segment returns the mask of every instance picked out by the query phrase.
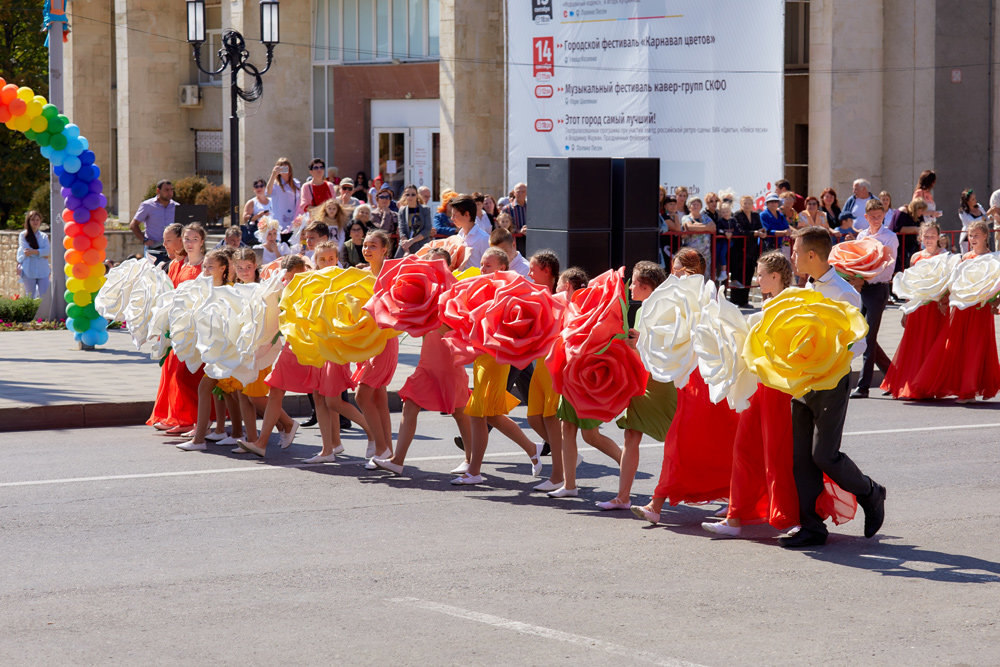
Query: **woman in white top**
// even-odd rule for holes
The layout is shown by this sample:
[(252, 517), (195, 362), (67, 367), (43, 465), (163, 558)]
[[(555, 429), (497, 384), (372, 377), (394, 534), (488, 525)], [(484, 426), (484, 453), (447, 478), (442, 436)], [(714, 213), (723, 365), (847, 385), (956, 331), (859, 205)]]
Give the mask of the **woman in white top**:
[(252, 243), (259, 221), (266, 216), (270, 216), (271, 210), (271, 203), (270, 198), (266, 196), (266, 182), (262, 179), (256, 179), (253, 184), (255, 196), (245, 204), (242, 219), (243, 242), (248, 244)]
[(18, 247), (16, 259), (20, 272), (20, 277), (25, 289), (25, 298), (38, 298), (43, 296), (48, 292), (50, 279), (50, 268), (49, 264), (50, 252), (50, 245), (48, 237), (40, 228), (42, 221), (41, 214), (35, 210), (30, 210), (25, 216), (24, 230), (18, 235)]
[(287, 157), (280, 157), (276, 162), (266, 186), (266, 195), (271, 199), (272, 215), (278, 222), (282, 241), (287, 242), (292, 233), (292, 224), (299, 210), (299, 201), (301, 184), (293, 175), (292, 165)]
[(960, 207), (958, 212), (962, 227), (962, 232), (960, 238), (961, 249), (963, 254), (969, 252), (969, 246), (967, 238), (967, 229), (971, 223), (984, 217), (987, 213), (979, 203), (973, 189), (969, 188), (961, 193)]
[(278, 240), (279, 232), (279, 225), (278, 221), (270, 217), (267, 217), (258, 222), (257, 238), (262, 242), (252, 248), (262, 254), (261, 265), (267, 264), (283, 256), (291, 254), (289, 246), (284, 242)]

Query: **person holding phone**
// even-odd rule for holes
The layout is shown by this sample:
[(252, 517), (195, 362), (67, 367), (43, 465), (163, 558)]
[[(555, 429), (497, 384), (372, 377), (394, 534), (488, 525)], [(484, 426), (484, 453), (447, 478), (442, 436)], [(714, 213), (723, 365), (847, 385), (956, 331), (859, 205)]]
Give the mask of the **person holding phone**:
[(276, 162), (266, 186), (266, 195), (271, 201), (271, 216), (278, 222), (281, 241), (287, 244), (293, 232), (293, 222), (299, 210), (299, 202), (301, 183), (294, 177), (291, 162), (287, 157), (280, 157)]
[(259, 178), (254, 181), (253, 186), (255, 196), (245, 204), (242, 219), (242, 242), (251, 247), (257, 240), (255, 234), (260, 220), (271, 213), (271, 200), (266, 193), (266, 183), (263, 179)]

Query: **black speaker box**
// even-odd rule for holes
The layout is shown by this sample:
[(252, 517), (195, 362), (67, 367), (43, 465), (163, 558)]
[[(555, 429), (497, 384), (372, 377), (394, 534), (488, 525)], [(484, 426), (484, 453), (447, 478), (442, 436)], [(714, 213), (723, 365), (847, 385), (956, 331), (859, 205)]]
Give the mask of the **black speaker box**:
[(612, 263), (610, 254), (611, 236), (610, 231), (569, 231), (540, 229), (536, 227), (530, 227), (526, 235), (527, 241), (527, 258), (538, 251), (546, 249), (554, 251), (560, 259), (561, 270), (574, 266), (582, 267), (591, 278), (608, 270)]
[(612, 227), (611, 158), (528, 158), (529, 235), (538, 229), (559, 230), (607, 230)]
[(658, 228), (659, 222), (658, 204), (659, 200), (659, 158), (613, 158), (612, 163), (612, 217), (614, 229)]

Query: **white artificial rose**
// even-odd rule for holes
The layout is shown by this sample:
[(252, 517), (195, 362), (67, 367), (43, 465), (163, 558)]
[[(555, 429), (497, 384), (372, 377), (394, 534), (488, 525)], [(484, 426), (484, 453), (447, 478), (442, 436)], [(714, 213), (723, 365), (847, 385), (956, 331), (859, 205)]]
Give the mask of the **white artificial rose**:
[(644, 364), (654, 380), (661, 382), (673, 382), (677, 388), (682, 388), (699, 363), (693, 344), (693, 332), (700, 319), (702, 311), (713, 299), (716, 289), (714, 283), (705, 281), (702, 276), (686, 276), (681, 278), (670, 276), (643, 302), (641, 317), (635, 328), (638, 332), (637, 349)]
[(130, 298), (134, 283), (145, 267), (151, 266), (148, 261), (133, 258), (125, 261), (108, 271), (105, 282), (101, 287), (94, 300), (95, 308), (100, 315), (109, 321), (120, 321), (124, 319), (124, 314)]
[(240, 331), (236, 341), (241, 358), (241, 364), (258, 372), (273, 365), (283, 345), (278, 339), (279, 329), (279, 306), (283, 285), (282, 279), (284, 272), (277, 272), (254, 286), (254, 294), (248, 299), (245, 309), (240, 315)]
[(253, 369), (242, 366), (237, 341), (240, 330), (240, 317), (254, 291), (254, 285), (237, 284), (230, 286), (213, 286), (209, 297), (195, 315), (195, 327), (197, 335), (196, 346), (204, 364), (206, 376), (218, 380), (232, 377), (247, 385), (256, 379), (257, 374)]
[(208, 299), (212, 289), (212, 279), (207, 276), (201, 276), (195, 279), (184, 282), (171, 293), (172, 298), (167, 311), (168, 329), (172, 348), (179, 361), (185, 363), (191, 373), (196, 373), (202, 364), (201, 356), (197, 347), (196, 313)]
[(123, 319), (131, 335), (136, 348), (140, 349), (150, 336), (151, 323), (155, 306), (161, 296), (174, 290), (173, 285), (166, 273), (151, 264), (147, 263), (147, 268), (138, 275), (132, 289), (131, 294), (123, 314)]
[(748, 368), (742, 353), (749, 330), (748, 322), (739, 309), (720, 293), (717, 299), (713, 299), (702, 311), (700, 320), (694, 330), (693, 341), (698, 360), (699, 371), (708, 388), (711, 401), (716, 404), (725, 399), (733, 410), (739, 412), (748, 408), (750, 399), (757, 389), (758, 379)]
[(959, 255), (943, 252), (930, 258), (920, 260), (902, 272), (895, 275), (892, 282), (893, 290), (897, 297), (908, 301), (899, 308), (905, 313), (911, 313), (921, 306), (939, 300), (948, 292), (954, 268), (961, 260)]
[(1000, 259), (995, 252), (962, 261), (953, 271), (949, 297), (950, 304), (961, 310), (977, 306), (990, 300), (1000, 292)]

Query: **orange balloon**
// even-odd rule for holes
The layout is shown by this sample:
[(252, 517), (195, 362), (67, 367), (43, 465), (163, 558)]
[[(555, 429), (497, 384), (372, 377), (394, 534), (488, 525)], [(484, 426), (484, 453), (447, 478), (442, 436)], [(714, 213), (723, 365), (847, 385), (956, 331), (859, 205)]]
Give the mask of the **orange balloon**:
[(68, 250), (73, 248), (73, 244), (74, 240), (73, 238), (68, 236), (64, 236), (63, 240), (63, 244), (64, 248)]
[(92, 247), (92, 239), (83, 234), (80, 234), (73, 238), (73, 248), (81, 252), (88, 250)]
[(72, 265), (72, 269), (73, 277), (81, 280), (85, 280), (90, 274), (90, 267), (83, 264), (76, 264)]
[(104, 226), (102, 223), (92, 222), (88, 222), (83, 225), (83, 234), (90, 238), (95, 238), (103, 234), (104, 230)]
[(100, 250), (105, 250), (107, 246), (108, 241), (106, 236), (102, 235), (89, 240), (91, 241), (91, 247)]
[(65, 260), (67, 264), (74, 265), (79, 264), (83, 262), (83, 255), (80, 251), (76, 250), (67, 250), (64, 255)]
[(102, 264), (105, 258), (105, 251), (92, 248), (83, 253), (83, 262), (89, 265)]

